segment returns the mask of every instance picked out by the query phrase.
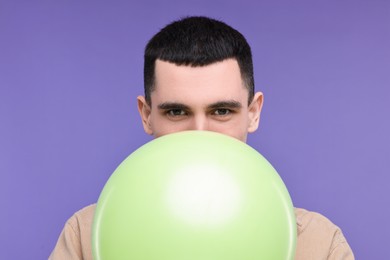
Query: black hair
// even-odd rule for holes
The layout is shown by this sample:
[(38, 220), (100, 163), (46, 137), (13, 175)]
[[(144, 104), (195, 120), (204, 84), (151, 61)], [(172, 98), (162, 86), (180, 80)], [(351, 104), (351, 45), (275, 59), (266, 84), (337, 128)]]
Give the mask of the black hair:
[(252, 100), (254, 95), (254, 84), (252, 56), (250, 47), (243, 35), (233, 28), (223, 22), (206, 17), (187, 17), (176, 21), (172, 22), (158, 32), (146, 45), (144, 59), (144, 88), (146, 101), (151, 104), (150, 96), (155, 86), (155, 63), (157, 59), (179, 65), (194, 66), (192, 67), (205, 66), (231, 58), (237, 59), (243, 82), (249, 93), (248, 105)]

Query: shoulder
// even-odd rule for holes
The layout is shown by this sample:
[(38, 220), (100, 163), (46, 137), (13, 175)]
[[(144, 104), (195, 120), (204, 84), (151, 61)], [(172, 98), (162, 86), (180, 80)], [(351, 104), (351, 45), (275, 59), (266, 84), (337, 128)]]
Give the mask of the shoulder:
[(314, 228), (318, 231), (323, 231), (327, 233), (331, 232), (332, 233), (338, 230), (339, 228), (327, 218), (319, 213), (306, 210), (306, 209), (299, 208), (295, 208), (294, 210), (295, 212), (296, 220), (298, 228), (298, 235), (308, 230)]
[(66, 225), (70, 226), (78, 237), (83, 238), (91, 234), (92, 225), (95, 211), (96, 207), (96, 204), (92, 204), (90, 205), (85, 207), (75, 213), (74, 213), (72, 217), (68, 219)]
[(92, 204), (88, 206), (87, 206), (76, 212), (69, 218), (66, 224), (76, 229), (79, 227), (85, 227), (88, 223), (89, 225), (91, 224), (93, 220), (94, 214), (96, 208), (96, 204)]
[(82, 220), (83, 221), (88, 219), (93, 218), (95, 212), (96, 206), (96, 204), (92, 204), (90, 205), (85, 207), (76, 212), (72, 217), (73, 218), (78, 220)]
[(50, 256), (49, 259), (92, 259), (91, 243), (92, 225), (96, 205), (92, 204), (78, 211), (71, 216), (66, 223), (58, 239), (57, 243)]
[[(353, 260), (353, 254), (340, 228), (324, 216), (316, 212), (309, 211), (301, 208), (294, 208), (297, 225), (297, 233), (298, 237), (297, 244), (297, 255), (302, 254), (309, 254), (313, 256), (317, 256), (325, 257), (332, 260), (331, 256), (335, 254), (342, 254), (351, 255)], [(349, 258), (341, 258), (344, 259), (351, 259)]]

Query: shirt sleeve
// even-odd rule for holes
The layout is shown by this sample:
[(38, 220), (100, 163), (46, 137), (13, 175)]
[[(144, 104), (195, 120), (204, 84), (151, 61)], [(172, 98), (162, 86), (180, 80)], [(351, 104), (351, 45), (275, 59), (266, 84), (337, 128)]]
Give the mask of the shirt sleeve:
[(73, 259), (77, 260), (78, 259), (82, 259), (80, 238), (78, 225), (77, 224), (77, 219), (73, 216), (65, 225), (60, 235), (56, 245), (54, 249), (49, 257), (49, 260), (58, 260)]
[(91, 238), (92, 240), (92, 227), (94, 215), (96, 204), (92, 204), (80, 210), (73, 215), (66, 223), (61, 233), (57, 243), (54, 249), (49, 257), (49, 260), (60, 260), (64, 259), (68, 260), (72, 259), (73, 260), (93, 260), (91, 245), (92, 245)]
[(340, 229), (338, 229), (335, 234), (332, 245), (328, 260), (355, 260), (352, 250), (349, 245), (345, 238)]

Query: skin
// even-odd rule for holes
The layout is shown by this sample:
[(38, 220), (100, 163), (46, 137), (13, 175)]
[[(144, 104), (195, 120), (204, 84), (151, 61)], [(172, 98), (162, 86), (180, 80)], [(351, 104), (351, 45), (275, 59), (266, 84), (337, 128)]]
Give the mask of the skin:
[(259, 125), (261, 111), (263, 103), (263, 93), (256, 92), (253, 99), (248, 106), (248, 92), (243, 83), (238, 63), (235, 59), (228, 59), (202, 67), (180, 66), (165, 61), (157, 60), (155, 70), (155, 89), (151, 94), (151, 104), (148, 104), (143, 96), (138, 97), (138, 108), (145, 132), (157, 138), (167, 134), (188, 130), (199, 130), (219, 132), (246, 142), (247, 134), (256, 131)]

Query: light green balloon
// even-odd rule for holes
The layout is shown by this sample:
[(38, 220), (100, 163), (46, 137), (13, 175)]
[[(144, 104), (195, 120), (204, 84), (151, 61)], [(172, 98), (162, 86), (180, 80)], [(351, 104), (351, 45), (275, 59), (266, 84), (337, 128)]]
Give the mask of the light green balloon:
[(254, 149), (242, 142), (224, 135), (206, 131), (187, 131), (164, 136), (147, 143), (132, 154), (118, 167), (106, 184), (98, 201), (93, 226), (93, 254), (95, 260), (114, 260), (118, 259), (133, 260), (262, 260), (294, 259), (296, 243), (296, 223), (291, 199), (283, 182), (273, 167)]

